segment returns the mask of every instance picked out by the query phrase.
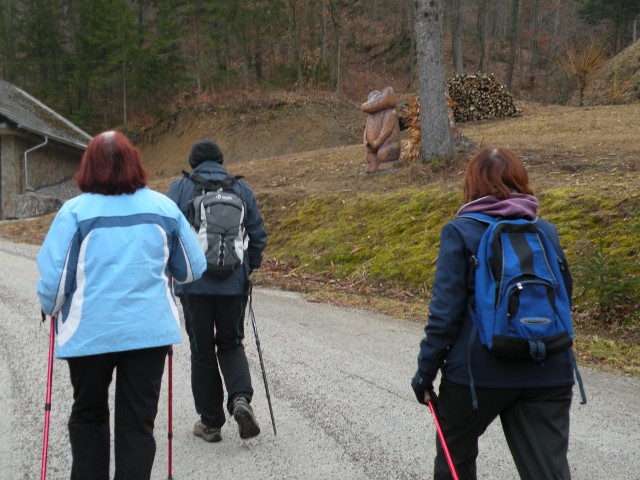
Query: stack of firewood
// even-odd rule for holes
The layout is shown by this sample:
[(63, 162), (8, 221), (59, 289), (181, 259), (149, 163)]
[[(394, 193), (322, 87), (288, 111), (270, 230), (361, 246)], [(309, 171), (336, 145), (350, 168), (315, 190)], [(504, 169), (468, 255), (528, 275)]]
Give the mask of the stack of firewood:
[(453, 103), (453, 114), (456, 122), (463, 122), (518, 115), (520, 113), (515, 104), (512, 96), (505, 87), (497, 82), (493, 74), (479, 73), (473, 74), (457, 74), (447, 81), (448, 94)]

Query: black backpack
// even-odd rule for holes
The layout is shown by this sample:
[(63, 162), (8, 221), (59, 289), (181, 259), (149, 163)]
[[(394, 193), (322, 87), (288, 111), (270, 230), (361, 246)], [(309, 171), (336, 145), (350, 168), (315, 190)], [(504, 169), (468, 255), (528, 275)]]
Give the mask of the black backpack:
[(182, 173), (196, 184), (194, 190), (190, 198), (187, 219), (194, 231), (205, 254), (207, 261), (207, 273), (219, 278), (224, 278), (243, 265), (244, 253), (248, 247), (248, 239), (244, 225), (245, 215), (245, 206), (243, 201), (233, 189), (237, 179), (232, 176), (228, 176), (221, 180), (213, 180), (207, 179), (196, 173)]

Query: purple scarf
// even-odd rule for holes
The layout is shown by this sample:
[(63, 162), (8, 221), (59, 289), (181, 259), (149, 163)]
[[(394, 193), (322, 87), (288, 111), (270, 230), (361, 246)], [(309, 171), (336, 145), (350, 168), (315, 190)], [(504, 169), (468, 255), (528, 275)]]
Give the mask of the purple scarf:
[(477, 199), (462, 206), (457, 213), (458, 216), (466, 213), (475, 212), (483, 213), (492, 216), (526, 218), (532, 219), (537, 217), (538, 203), (537, 198), (531, 195), (525, 194), (514, 193), (509, 199), (501, 200), (492, 195), (487, 196)]

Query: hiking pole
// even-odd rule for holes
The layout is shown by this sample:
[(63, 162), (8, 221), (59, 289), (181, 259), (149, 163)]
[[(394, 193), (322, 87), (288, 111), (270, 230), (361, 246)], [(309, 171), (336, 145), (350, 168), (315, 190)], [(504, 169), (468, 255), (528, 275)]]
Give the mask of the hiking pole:
[(252, 285), (253, 284), (249, 283), (249, 315), (251, 319), (252, 324), (258, 353), (260, 362), (265, 390), (269, 408), (274, 435), (277, 435), (275, 422), (273, 410), (271, 402), (267, 379), (260, 344), (254, 312), (252, 306)]
[(170, 345), (167, 352), (168, 358), (168, 475), (167, 480), (173, 480), (172, 473), (172, 402), (172, 368), (173, 350), (172, 345)]
[(437, 433), (439, 438), (449, 466), (452, 476), (454, 480), (459, 480), (457, 472), (444, 437), (443, 433), (434, 408), (431, 399), (428, 403), (429, 408), (432, 414), (436, 427)]
[[(50, 328), (49, 351), (48, 363), (47, 384), (45, 406), (45, 417), (44, 434), (42, 459), (41, 480), (46, 480), (46, 474), (49, 429), (51, 404), (52, 379), (53, 367), (54, 342), (55, 336), (55, 317), (51, 315)], [(45, 321), (46, 317), (44, 312), (42, 312), (42, 321)]]
[[(172, 385), (173, 371), (172, 367), (173, 359), (173, 346), (169, 345), (167, 353), (168, 361), (168, 432), (167, 436), (168, 440), (168, 461), (167, 465), (168, 469), (168, 473), (167, 480), (173, 480), (172, 473), (172, 439), (173, 435), (172, 428), (172, 391), (173, 383)], [(168, 284), (173, 299), (173, 288), (172, 275), (168, 275)]]

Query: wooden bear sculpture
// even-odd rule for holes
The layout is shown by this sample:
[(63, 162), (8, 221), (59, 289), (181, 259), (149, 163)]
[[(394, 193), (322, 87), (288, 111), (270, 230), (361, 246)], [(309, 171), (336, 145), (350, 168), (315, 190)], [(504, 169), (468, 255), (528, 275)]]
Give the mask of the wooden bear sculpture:
[(369, 94), (367, 102), (361, 105), (360, 109), (367, 114), (364, 135), (364, 140), (367, 164), (366, 173), (371, 173), (396, 167), (401, 153), (400, 131), (398, 119), (395, 109), (396, 105), (396, 96), (392, 87), (387, 87), (381, 91), (373, 91)]

